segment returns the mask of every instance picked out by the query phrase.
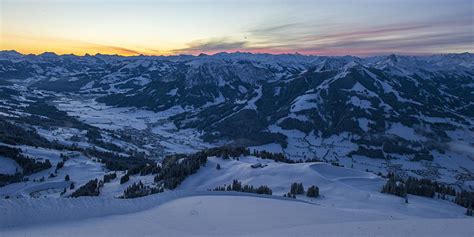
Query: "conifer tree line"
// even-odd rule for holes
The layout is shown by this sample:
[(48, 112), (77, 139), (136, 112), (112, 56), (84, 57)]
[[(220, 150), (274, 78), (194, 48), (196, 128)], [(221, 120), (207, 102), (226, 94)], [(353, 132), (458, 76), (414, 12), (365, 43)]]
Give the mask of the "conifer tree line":
[(473, 209), (467, 208), (466, 211), (465, 215), (466, 214), (468, 216), (473, 216), (473, 212), (474, 214)]
[(149, 159), (144, 158), (139, 155), (130, 156), (130, 157), (123, 156), (115, 152), (100, 151), (94, 147), (90, 148), (86, 148), (84, 149), (80, 148), (76, 148), (77, 151), (79, 151), (86, 156), (90, 157), (94, 157), (98, 158), (101, 163), (105, 164), (106, 168), (112, 171), (123, 171), (134, 168), (139, 167), (143, 167), (148, 164), (151, 165), (155, 164), (155, 162)]
[[(33, 116), (29, 117), (12, 118), (13, 121), (11, 122), (3, 118), (0, 118), (0, 142), (7, 144), (14, 145), (27, 145), (35, 147), (42, 147), (54, 149), (63, 149), (65, 146), (55, 142), (50, 142), (45, 138), (41, 136), (34, 130), (28, 130), (24, 128), (14, 124), (15, 123), (22, 124), (26, 122), (26, 124), (35, 124), (29, 122), (32, 121), (37, 122), (37, 119), (32, 119)], [(34, 117), (39, 118), (38, 115)]]
[(129, 181), (130, 177), (128, 174), (123, 175), (120, 179), (120, 184), (123, 184)]
[(161, 171), (155, 176), (154, 181), (159, 184), (163, 184), (163, 187), (169, 189), (173, 189), (177, 187), (184, 179), (193, 174), (202, 166), (206, 164), (208, 155), (205, 151), (201, 151), (190, 155), (186, 154), (173, 155), (165, 157), (162, 163)]
[[(412, 177), (410, 177), (404, 180), (396, 176), (392, 173), (389, 173), (389, 178), (386, 183), (383, 187), (381, 191), (383, 193), (387, 193), (406, 198), (408, 194), (433, 198), (438, 194), (438, 198), (447, 199), (452, 201), (459, 205), (467, 208), (466, 215), (472, 214), (472, 210), (474, 209), (474, 192), (470, 192), (465, 190), (458, 192), (452, 187), (438, 182), (427, 179), (419, 179)], [(454, 200), (452, 199), (446, 198), (446, 195), (455, 196)]]
[(122, 198), (128, 199), (133, 198), (141, 197), (153, 194), (159, 193), (164, 191), (163, 188), (153, 187), (152, 187), (145, 185), (140, 181), (136, 183), (134, 183), (125, 189)]
[(75, 191), (71, 194), (71, 197), (76, 198), (82, 196), (98, 196), (100, 192), (99, 190), (103, 185), (102, 181), (97, 180), (99, 179), (93, 179), (95, 180), (91, 180), (84, 185), (80, 187)]
[(213, 191), (231, 191), (242, 192), (259, 194), (272, 195), (272, 189), (265, 185), (263, 185), (256, 187), (255, 186), (246, 184), (242, 186), (242, 183), (236, 179), (234, 179), (232, 184), (229, 185), (219, 186), (213, 189)]
[[(125, 175), (122, 176), (120, 180), (120, 184), (122, 184), (128, 182), (130, 178), (130, 176), (137, 175), (143, 176), (152, 174), (156, 175), (161, 171), (161, 167), (157, 164), (147, 164), (149, 163), (141, 165), (135, 166), (127, 170)], [(112, 176), (108, 176), (107, 179), (112, 178)], [(104, 175), (104, 183), (106, 178)], [(116, 178), (116, 173), (114, 178), (112, 179)]]
[(438, 193), (442, 195), (448, 195), (455, 196), (456, 192), (454, 188), (438, 182), (427, 179), (419, 179), (412, 177), (408, 177), (405, 181), (397, 177), (393, 173), (389, 173), (387, 182), (382, 189), (382, 193), (388, 193), (403, 197), (409, 194), (420, 196), (431, 197), (431, 198), (435, 197), (435, 194)]
[[(305, 193), (303, 183), (299, 183), (293, 182), (290, 187), (290, 191), (286, 194), (283, 196), (287, 197), (296, 198), (296, 195), (300, 195)], [(306, 193), (306, 196), (309, 197), (319, 197), (319, 187), (314, 185), (310, 186), (312, 187), (309, 187)]]
[[(273, 193), (271, 188), (266, 185), (262, 185), (256, 188), (252, 185), (243, 185), (238, 179), (234, 179), (231, 185), (218, 186), (212, 190), (215, 191), (232, 191), (252, 193), (272, 195)], [(296, 198), (296, 194), (305, 194), (303, 183), (291, 183), (289, 194), (284, 194), (285, 197), (289, 197)], [(313, 184), (307, 191), (306, 194), (309, 197), (319, 197), (319, 188)]]
[(108, 183), (116, 178), (117, 176), (116, 172), (112, 172), (114, 173), (106, 174), (104, 175), (103, 178), (104, 183)]
[(462, 191), (457, 193), (454, 202), (457, 204), (467, 208), (471, 210), (471, 216), (472, 214), (472, 210), (474, 210), (474, 192), (469, 192), (464, 190)]
[(211, 148), (202, 151), (209, 157), (211, 156), (222, 157), (223, 159), (227, 159), (232, 158), (236, 159), (241, 156), (247, 156), (251, 155), (263, 159), (267, 159), (275, 161), (275, 162), (290, 163), (290, 164), (295, 163), (313, 162), (320, 161), (317, 159), (308, 159), (304, 161), (302, 160), (293, 160), (288, 158), (282, 153), (276, 153), (270, 152), (263, 150), (259, 151), (255, 150), (252, 153), (249, 148), (242, 147), (224, 146), (219, 147)]
[(407, 193), (420, 196), (424, 196), (433, 198), (435, 195), (435, 193), (437, 193), (454, 196), (456, 193), (454, 189), (454, 188), (448, 186), (428, 179), (419, 179), (412, 177), (408, 177), (408, 178), (405, 183), (406, 183), (407, 189)]
[(49, 160), (47, 158), (46, 160), (42, 162), (21, 154), (21, 149), (16, 148), (12, 148), (7, 146), (0, 145), (0, 153), (3, 156), (13, 159), (23, 169), (23, 175), (28, 175), (47, 169), (51, 168), (52, 166)]
[(390, 176), (386, 183), (382, 188), (381, 192), (391, 194), (402, 197), (406, 197), (407, 191), (405, 184), (403, 182), (399, 181), (398, 181), (394, 178), (396, 177)]
[(42, 161), (38, 161), (25, 155), (21, 154), (21, 149), (0, 145), (0, 154), (13, 160), (22, 168), (22, 172), (18, 171), (12, 175), (4, 174), (0, 174), (0, 187), (4, 186), (11, 183), (23, 181), (25, 175), (29, 175), (35, 173), (51, 168), (52, 166), (49, 160)]
[(127, 172), (128, 175), (135, 175), (140, 174), (140, 176), (143, 176), (152, 174), (156, 175), (157, 174), (161, 171), (161, 166), (158, 165), (153, 163), (153, 164), (146, 163), (140, 165), (134, 166), (128, 169)]

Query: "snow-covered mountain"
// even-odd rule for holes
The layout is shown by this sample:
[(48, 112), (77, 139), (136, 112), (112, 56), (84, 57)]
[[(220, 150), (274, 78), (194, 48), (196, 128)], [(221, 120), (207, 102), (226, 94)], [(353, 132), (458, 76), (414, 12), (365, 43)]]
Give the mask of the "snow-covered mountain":
[[(38, 55), (24, 55), (11, 51), (2, 51), (0, 55), (0, 78), (38, 90), (87, 96), (96, 101), (110, 106), (131, 107), (162, 113), (174, 108), (179, 110), (169, 119), (178, 130), (193, 129), (201, 133), (200, 138), (209, 143), (230, 143), (238, 145), (272, 147), (273, 151), (285, 153), (293, 159), (317, 159), (329, 161), (343, 161), (347, 156), (356, 161), (359, 156), (382, 160), (390, 164), (398, 160), (443, 162), (450, 157), (468, 161), (472, 158), (474, 103), (474, 55), (468, 53), (425, 56), (409, 56), (395, 55), (360, 58), (351, 56), (337, 57), (235, 53), (220, 53), (215, 55), (154, 57), (149, 56), (124, 57), (107, 55), (83, 56), (64, 55), (60, 56), (50, 53)], [(440, 177), (439, 170), (430, 176), (435, 179)], [(462, 152), (463, 147), (471, 147)]]
[[(221, 53), (213, 55), (147, 56), (126, 57), (111, 55), (78, 56), (49, 53), (38, 55), (25, 55), (12, 51), (0, 51), (0, 197), (10, 198), (0, 203), (8, 207), (0, 219), (29, 204), (32, 197), (46, 197), (44, 207), (23, 211), (29, 224), (57, 221), (70, 214), (58, 214), (56, 219), (45, 220), (41, 213), (46, 213), (51, 205), (60, 205), (58, 210), (77, 205), (78, 212), (70, 220), (140, 211), (155, 205), (164, 205), (171, 200), (185, 206), (203, 196), (205, 203), (223, 194), (205, 191), (240, 180), (243, 184), (268, 186), (276, 196), (286, 195), (291, 182), (302, 182), (305, 186), (318, 185), (323, 196), (314, 200), (298, 195), (299, 205), (270, 198), (284, 210), (290, 208), (307, 208), (327, 212), (334, 208), (333, 218), (345, 217), (349, 223), (357, 219), (355, 213), (368, 212), (361, 221), (388, 220), (393, 217), (407, 222), (412, 218), (457, 218), (463, 216), (462, 210), (473, 202), (458, 198), (460, 191), (474, 191), (474, 55), (469, 53), (422, 56), (391, 55), (363, 58), (351, 56), (338, 57), (236, 53)], [(410, 177), (439, 182), (434, 184), (439, 200), (416, 196), (411, 191), (408, 205), (402, 198), (379, 193), (385, 182), (394, 175), (403, 183)], [(119, 208), (108, 207), (95, 213), (96, 202), (50, 201), (50, 199), (84, 196), (97, 196), (98, 202), (111, 202)], [(114, 199), (127, 197), (160, 193), (144, 203)], [(14, 218), (0, 222), (20, 228), (24, 216), (11, 214)], [(211, 233), (212, 229), (189, 226), (183, 229), (202, 231), (203, 235)], [(179, 235), (181, 230), (172, 227), (163, 234)], [(364, 228), (380, 228), (382, 224), (369, 222)], [(268, 228), (251, 227), (264, 235)], [(251, 195), (246, 202), (261, 202)], [(383, 206), (394, 206), (387, 215)], [(296, 221), (291, 225), (303, 225), (307, 222)], [(307, 226), (309, 231), (323, 226)], [(156, 217), (151, 211), (145, 218)], [(19, 235), (18, 229), (8, 234)], [(51, 234), (47, 228), (40, 233)], [(312, 218), (305, 214), (299, 218)], [(356, 227), (346, 223), (348, 229)], [(215, 233), (226, 234), (222, 229)], [(436, 225), (429, 221), (426, 226)]]

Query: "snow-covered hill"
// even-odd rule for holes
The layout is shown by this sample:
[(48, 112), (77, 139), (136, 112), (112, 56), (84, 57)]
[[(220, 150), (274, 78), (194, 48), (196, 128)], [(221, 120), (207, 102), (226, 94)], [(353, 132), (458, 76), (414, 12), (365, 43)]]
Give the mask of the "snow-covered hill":
[(62, 236), (74, 233), (74, 236), (137, 236), (223, 236), (305, 236), (317, 234), (327, 236), (450, 236), (472, 236), (474, 232), (470, 227), (474, 222), (470, 219), (393, 219), (387, 216), (382, 217), (368, 213), (357, 213), (349, 211), (323, 207), (311, 204), (286, 200), (266, 199), (259, 197), (237, 196), (215, 196), (211, 194), (207, 196), (194, 196), (176, 199), (145, 211), (123, 215), (117, 215), (51, 224), (11, 228), (0, 232), (8, 236)]
[[(249, 156), (234, 160), (225, 160), (221, 158), (210, 158), (206, 166), (190, 177), (175, 191), (167, 191), (161, 194), (130, 200), (111, 199), (107, 197), (71, 199), (23, 199), (0, 200), (4, 210), (0, 215), (0, 233), (10, 236), (35, 236), (39, 235), (60, 236), (71, 230), (78, 236), (97, 235), (112, 235), (127, 236), (131, 235), (204, 236), (214, 235), (239, 236), (245, 235), (274, 236), (304, 236), (315, 231), (330, 236), (344, 235), (351, 236), (388, 234), (414, 236), (443, 236), (449, 233), (459, 236), (468, 236), (474, 234), (474, 229), (470, 228), (474, 220), (463, 215), (463, 208), (449, 201), (409, 195), (407, 204), (402, 198), (378, 192), (384, 179), (370, 173), (319, 163), (287, 164), (264, 160)], [(236, 178), (246, 184), (258, 185), (266, 184), (275, 191), (273, 196), (239, 193), (241, 192), (210, 192), (205, 190), (230, 183)], [(281, 194), (288, 192), (291, 182), (302, 182), (305, 186), (318, 185), (322, 196), (317, 198), (308, 198), (299, 194), (296, 199), (282, 197)], [(268, 165), (262, 168), (251, 168), (257, 162)], [(216, 164), (222, 165), (220, 171), (215, 168)]]

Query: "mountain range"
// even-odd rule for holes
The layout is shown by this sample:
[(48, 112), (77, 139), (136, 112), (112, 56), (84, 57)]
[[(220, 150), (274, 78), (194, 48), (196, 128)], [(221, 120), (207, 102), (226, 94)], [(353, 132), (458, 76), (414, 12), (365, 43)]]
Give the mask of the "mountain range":
[[(199, 132), (199, 139), (208, 144), (227, 144), (280, 152), (295, 160), (315, 159), (355, 166), (354, 161), (366, 159), (375, 160), (389, 170), (418, 173), (437, 180), (449, 173), (450, 180), (463, 182), (466, 177), (473, 177), (472, 169), (465, 169), (466, 162), (472, 165), (474, 137), (474, 55), (469, 53), (422, 56), (391, 55), (362, 58), (351, 56), (334, 57), (285, 54), (218, 53), (214, 55), (144, 56), (125, 57), (113, 55), (76, 56), (45, 53), (38, 55), (25, 55), (12, 51), (1, 51), (0, 56), (0, 77), (3, 84), (21, 85), (30, 90), (47, 92), (56, 97), (87, 97), (98, 103), (117, 108), (132, 108), (160, 113), (172, 110), (179, 111), (166, 118), (180, 131), (192, 130)], [(422, 162), (426, 167), (401, 169), (400, 160), (408, 162)], [(452, 163), (446, 168), (444, 163)]]

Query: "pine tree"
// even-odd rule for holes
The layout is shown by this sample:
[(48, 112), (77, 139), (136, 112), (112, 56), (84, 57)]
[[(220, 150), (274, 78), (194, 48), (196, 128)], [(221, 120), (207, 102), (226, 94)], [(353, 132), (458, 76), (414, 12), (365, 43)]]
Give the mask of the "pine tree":
[(65, 177), (65, 181), (69, 181), (70, 179), (69, 175), (66, 175)]
[(220, 170), (221, 168), (220, 164), (217, 164), (216, 167), (217, 170)]
[(469, 207), (468, 209), (467, 207), (465, 215), (466, 214), (468, 216), (473, 216), (473, 209), (472, 211)]
[(108, 183), (109, 182), (117, 177), (117, 175), (115, 172), (110, 174), (105, 174), (103, 177), (103, 179), (104, 183)]
[(297, 190), (298, 194), (304, 194), (304, 188), (302, 183), (299, 183), (298, 185), (298, 189)]
[(385, 184), (382, 189), (382, 193), (388, 193), (396, 195), (401, 197), (405, 197), (407, 192), (407, 190), (406, 186), (402, 183), (395, 180), (395, 177), (392, 176), (391, 175), (386, 184)]
[(304, 194), (304, 188), (302, 183), (295, 183), (297, 182), (293, 183), (292, 184), (290, 188), (290, 193), (293, 194)]
[(309, 187), (307, 191), (307, 196), (310, 197), (318, 197), (319, 195), (319, 188), (317, 186), (313, 185), (314, 186)]
[(126, 174), (125, 175), (121, 177), (120, 182), (120, 184), (123, 184), (129, 181), (129, 176), (130, 175)]
[(57, 171), (57, 170), (62, 169), (60, 168), (64, 167), (64, 162), (62, 161), (60, 162), (58, 162), (56, 166), (56, 173)]
[(241, 182), (240, 182), (237, 180), (233, 180), (232, 189), (234, 191), (241, 191), (242, 189)]
[(80, 187), (74, 192), (71, 195), (71, 197), (90, 196), (98, 196), (100, 192), (99, 189), (100, 187), (98, 179), (93, 179), (95, 180), (91, 180), (84, 185)]

